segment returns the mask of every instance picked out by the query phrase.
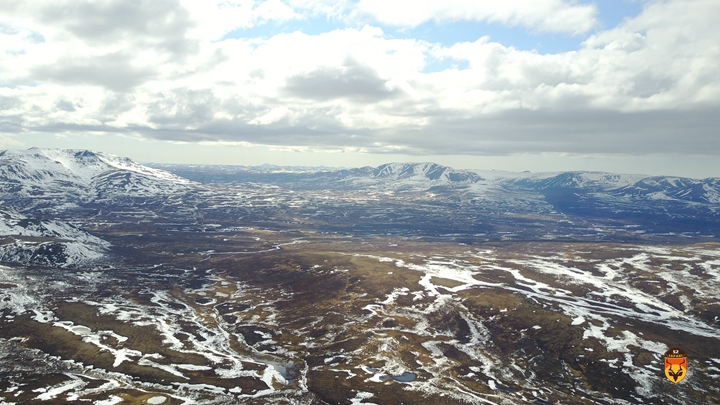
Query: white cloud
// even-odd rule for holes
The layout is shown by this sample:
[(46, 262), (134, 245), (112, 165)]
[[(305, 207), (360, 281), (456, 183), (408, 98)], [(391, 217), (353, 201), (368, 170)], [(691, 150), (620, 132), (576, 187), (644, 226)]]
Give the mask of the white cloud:
[[(153, 4), (107, 1), (66, 3), (37, 1), (3, 3), (0, 36), (0, 123), (0, 133), (20, 133), (24, 131), (134, 133), (150, 138), (189, 142), (259, 144), (330, 150), (361, 150), (382, 153), (400, 150), (410, 153), (461, 153), (482, 154), (519, 152), (626, 153), (681, 151), (720, 154), (720, 140), (710, 134), (720, 118), (710, 112), (720, 104), (720, 27), (712, 17), (720, 14), (720, 4), (714, 1), (657, 1), (646, 4), (643, 12), (614, 28), (591, 35), (577, 51), (548, 55), (519, 50), (484, 38), (447, 46), (411, 39), (393, 39), (371, 24), (312, 35), (296, 32), (269, 37), (219, 40), (227, 32), (267, 22), (306, 18), (308, 14), (347, 16), (349, 9), (387, 24), (412, 25), (433, 20), (444, 23), (463, 18), (523, 25), (543, 31), (544, 17), (553, 10), (564, 18), (552, 25), (562, 32), (585, 32), (595, 24), (595, 8), (566, 2), (418, 2), (403, 13), (388, 7), (387, 13), (371, 0), (351, 3), (284, 1), (160, 1)], [(424, 73), (426, 64), (435, 58), (467, 63), (467, 68)], [(56, 21), (47, 19), (53, 10), (68, 18)], [(110, 24), (107, 32), (94, 36), (103, 22)], [(123, 18), (108, 22), (114, 11)]]
[(197, 24), (192, 31), (191, 36), (207, 40), (216, 40), (228, 33), (240, 29), (246, 29), (272, 22), (280, 23), (305, 18), (292, 7), (280, 0), (266, 0), (262, 1), (244, 0), (181, 0), (183, 4), (190, 12)]
[(559, 0), (506, 0), (502, 1), (492, 0), (428, 0), (424, 1), (402, 0), (389, 1), (383, 0), (360, 0), (352, 13), (357, 19), (367, 16), (385, 24), (406, 27), (415, 27), (426, 22), (445, 23), (460, 21), (484, 21), (498, 23), (510, 26), (524, 26), (538, 31), (557, 32), (576, 34), (587, 32), (597, 25), (596, 15), (597, 11), (596, 6)]
[(314, 16), (323, 16), (327, 18), (342, 19), (344, 18), (352, 7), (351, 1), (347, 0), (288, 0), (288, 4), (293, 7), (305, 11)]
[(15, 148), (19, 147), (24, 146), (24, 144), (13, 137), (11, 136), (2, 134), (1, 136), (0, 134), (0, 148)]
[(585, 43), (585, 48), (580, 53), (596, 65), (593, 70), (597, 81), (614, 87), (613, 97), (609, 98), (610, 106), (627, 110), (670, 108), (688, 108), (695, 104), (716, 104), (720, 98), (717, 87), (720, 83), (720, 47), (716, 40), (720, 35), (720, 27), (715, 16), (720, 15), (720, 2), (705, 0), (680, 0), (676, 1), (658, 1), (648, 4), (637, 18), (627, 20), (616, 28), (591, 36)]
[(272, 20), (280, 21), (281, 22), (299, 18), (301, 17), (291, 7), (279, 0), (266, 0), (257, 6), (254, 10), (254, 19), (261, 22), (266, 22)]

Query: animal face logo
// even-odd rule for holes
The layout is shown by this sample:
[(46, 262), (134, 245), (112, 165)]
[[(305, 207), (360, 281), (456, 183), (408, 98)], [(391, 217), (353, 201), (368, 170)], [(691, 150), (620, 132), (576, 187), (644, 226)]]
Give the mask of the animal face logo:
[(687, 371), (687, 357), (685, 352), (677, 348), (672, 348), (665, 353), (664, 362), (664, 369), (665, 375), (672, 383), (678, 383), (685, 378)]

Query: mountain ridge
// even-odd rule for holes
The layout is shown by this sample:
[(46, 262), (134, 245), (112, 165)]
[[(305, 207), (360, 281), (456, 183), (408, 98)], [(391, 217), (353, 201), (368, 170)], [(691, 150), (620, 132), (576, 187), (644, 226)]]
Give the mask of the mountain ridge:
[[(644, 224), (648, 229), (665, 232), (697, 230), (710, 235), (720, 222), (720, 178), (693, 179), (674, 176), (653, 176), (584, 171), (553, 173), (485, 173), (481, 171), (460, 170), (430, 162), (410, 163), (389, 163), (377, 166), (331, 170), (327, 168), (292, 170), (276, 166), (180, 165), (156, 164), (149, 166), (141, 165), (127, 158), (87, 150), (34, 148), (24, 151), (3, 151), (0, 155), (0, 203), (22, 212), (37, 209), (45, 215), (57, 215), (62, 212), (70, 213), (75, 209), (97, 210), (109, 205), (140, 206), (148, 204), (172, 211), (179, 202), (198, 198), (191, 194), (214, 196), (221, 190), (210, 183), (231, 183), (240, 190), (261, 189), (268, 186), (293, 191), (354, 193), (359, 199), (374, 198), (381, 194), (401, 196), (406, 193), (433, 205), (450, 205), (467, 208), (470, 216), (477, 209), (499, 212), (512, 212), (539, 215), (567, 215)], [(174, 203), (168, 204), (170, 195)]]
[[(0, 177), (0, 187), (18, 188), (0, 195), (0, 368), (4, 378), (0, 402), (22, 403), (82, 401), (90, 402), (287, 404), (346, 403), (456, 405), (483, 402), (509, 404), (576, 403), (578, 399), (663, 405), (680, 396), (705, 404), (719, 399), (720, 319), (720, 205), (713, 203), (716, 181), (578, 172), (543, 174), (471, 173), (432, 163), (399, 163), (352, 169), (287, 173), (268, 166), (234, 177), (234, 169), (185, 167), (208, 182), (201, 184), (135, 165), (132, 161), (85, 151), (33, 151), (0, 156), (9, 177)], [(693, 356), (694, 381), (668, 393), (662, 383), (662, 354), (678, 345)]]
[(31, 148), (26, 150), (8, 150), (0, 151), (0, 191), (4, 192), (3, 200), (18, 199), (34, 206), (50, 199), (66, 200), (73, 204), (117, 198), (145, 197), (179, 191), (193, 185), (191, 181), (164, 171), (139, 164), (128, 158), (123, 158), (112, 154), (79, 149), (53, 149)]
[(26, 150), (0, 150), (0, 191), (10, 194), (38, 198), (62, 195), (88, 200), (108, 198), (158, 195), (182, 190), (199, 182), (250, 182), (269, 183), (292, 188), (327, 189), (385, 189), (397, 191), (426, 191), (432, 189), (465, 189), (477, 194), (486, 191), (488, 187), (499, 187), (543, 193), (578, 190), (588, 193), (605, 193), (614, 198), (626, 198), (646, 200), (672, 200), (708, 204), (720, 204), (720, 178), (713, 177), (698, 179), (675, 176), (654, 176), (592, 171), (573, 171), (554, 173), (505, 173), (501, 176), (483, 176), (485, 171), (461, 170), (431, 162), (393, 162), (380, 165), (338, 169), (319, 167), (314, 171), (309, 167), (265, 165), (256, 166), (157, 164), (142, 165), (130, 159), (107, 153), (80, 149), (47, 149), (34, 147)]
[(460, 170), (430, 162), (408, 163), (392, 162), (373, 167), (343, 168), (331, 170), (325, 166), (314, 172), (310, 167), (302, 167), (301, 171), (294, 170), (295, 166), (273, 166), (271, 171), (267, 170), (268, 166), (158, 164), (151, 164), (151, 167), (161, 168), (199, 182), (266, 182), (292, 188), (340, 188), (359, 189), (370, 186), (379, 187), (381, 181), (396, 184), (395, 189), (418, 190), (441, 186), (480, 186), (477, 191), (481, 193), (489, 185), (538, 192), (549, 192), (561, 190), (582, 190), (586, 192), (601, 192), (612, 193), (614, 197), (623, 195), (646, 199), (659, 198), (661, 192), (669, 199), (700, 202), (713, 204), (720, 203), (720, 177), (698, 179), (675, 176), (660, 176), (592, 171), (547, 172), (542, 173), (504, 172), (500, 175), (489, 171), (475, 170)]

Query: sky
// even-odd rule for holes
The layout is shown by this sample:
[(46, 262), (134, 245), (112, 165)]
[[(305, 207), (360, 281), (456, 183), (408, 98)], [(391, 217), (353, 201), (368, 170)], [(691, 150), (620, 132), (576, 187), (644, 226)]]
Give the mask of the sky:
[(3, 0), (0, 4), (0, 149), (39, 147), (90, 149), (126, 156), (142, 162), (256, 165), (266, 163), (285, 165), (372, 166), (394, 161), (434, 162), (462, 169), (553, 171), (584, 170), (720, 178), (720, 0), (234, 0)]

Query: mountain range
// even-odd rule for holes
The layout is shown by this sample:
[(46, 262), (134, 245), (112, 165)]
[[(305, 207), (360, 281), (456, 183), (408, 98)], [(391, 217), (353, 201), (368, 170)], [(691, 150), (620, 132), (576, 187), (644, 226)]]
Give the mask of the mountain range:
[(163, 164), (148, 164), (152, 167), (165, 170), (185, 178), (199, 182), (269, 183), (296, 189), (364, 189), (368, 187), (382, 189), (422, 191), (442, 186), (482, 190), (489, 186), (500, 186), (507, 189), (522, 190), (544, 193), (562, 190), (571, 190), (596, 193), (601, 192), (614, 197), (623, 197), (650, 200), (673, 200), (712, 204), (720, 204), (720, 178), (695, 179), (672, 176), (649, 176), (637, 174), (624, 174), (579, 171), (556, 173), (503, 172), (499, 171), (459, 170), (433, 163), (388, 163), (376, 167), (344, 168), (338, 169), (268, 165), (252, 166)]
[(447, 197), (448, 201), (482, 201), (486, 207), (504, 206), (506, 211), (526, 211), (529, 201), (537, 209), (594, 218), (615, 219), (649, 226), (657, 232), (694, 232), (715, 235), (720, 227), (720, 178), (695, 179), (672, 176), (653, 176), (596, 172), (530, 173), (459, 170), (432, 163), (391, 163), (380, 166), (333, 170), (325, 168), (315, 170), (259, 166), (152, 165), (182, 177), (202, 183), (249, 183), (270, 184), (295, 190), (375, 191), (399, 193), (414, 192), (432, 193)]
[[(661, 405), (678, 402), (697, 405), (719, 402), (720, 252), (719, 180), (590, 172), (540, 173), (460, 170), (432, 163), (393, 163), (372, 167), (342, 169), (274, 166), (144, 165), (100, 151), (35, 149), (0, 152), (0, 373), (0, 404), (49, 402), (215, 404), (219, 403), (332, 405), (409, 403), (421, 405), (604, 403)], [(663, 353), (680, 346), (688, 355), (689, 372), (682, 384), (674, 384), (663, 375)]]
[(144, 197), (186, 191), (198, 183), (220, 182), (276, 184), (295, 189), (317, 189), (352, 190), (371, 189), (402, 191), (425, 191), (439, 187), (464, 189), (470, 192), (484, 192), (490, 187), (541, 193), (568, 191), (587, 193), (601, 193), (612, 199), (677, 201), (711, 205), (720, 204), (720, 178), (695, 179), (670, 176), (651, 176), (594, 172), (530, 173), (460, 170), (432, 163), (389, 163), (374, 167), (332, 169), (321, 167), (243, 166), (155, 164), (141, 165), (129, 159), (106, 153), (83, 150), (31, 148), (27, 150), (0, 150), (0, 190), (3, 194), (3, 200), (26, 197), (39, 199), (72, 197), (84, 202), (116, 197)]
[[(162, 211), (170, 218), (208, 216), (213, 210), (238, 211), (237, 215), (274, 216), (296, 210), (304, 215), (319, 218), (329, 215), (338, 218), (365, 208), (375, 214), (359, 214), (355, 229), (392, 226), (409, 229), (430, 221), (443, 229), (432, 232), (447, 233), (489, 231), (510, 227), (506, 232), (512, 234), (515, 228), (527, 231), (538, 224), (505, 218), (508, 213), (584, 221), (582, 226), (633, 229), (635, 233), (696, 235), (717, 239), (720, 226), (720, 178), (695, 179), (670, 176), (652, 176), (590, 172), (540, 173), (459, 170), (433, 163), (391, 163), (373, 167), (332, 169), (303, 167), (142, 164), (107, 153), (81, 150), (32, 148), (27, 150), (8, 150), (0, 152), (0, 208), (6, 214), (0, 220), (0, 229), (4, 235), (24, 236), (25, 240), (13, 239), (17, 247), (3, 254), (11, 258), (19, 248), (27, 258), (34, 250), (29, 248), (27, 238), (50, 238), (71, 251), (68, 241), (90, 241), (89, 234), (81, 238), (71, 221), (78, 215), (87, 217), (128, 208), (143, 209), (152, 206), (155, 213)], [(248, 198), (238, 196), (259, 186), (306, 193), (303, 204), (283, 202), (298, 198), (298, 194), (284, 196), (274, 204), (263, 203), (265, 214), (248, 206)], [(399, 208), (360, 206), (345, 198), (352, 195), (352, 201), (364, 200), (370, 196), (384, 195), (385, 203)], [(320, 209), (312, 192), (336, 192), (330, 200), (324, 198)], [(100, 241), (91, 241), (92, 258), (107, 247)], [(406, 211), (395, 220), (377, 213)], [(226, 187), (220, 184), (232, 184), (238, 191), (234, 197), (228, 196)], [(253, 194), (266, 201), (268, 191), (256, 190)], [(465, 231), (452, 227), (462, 223), (473, 224)], [(210, 207), (200, 214), (196, 207), (205, 205)], [(490, 225), (501, 221), (503, 226)]]

